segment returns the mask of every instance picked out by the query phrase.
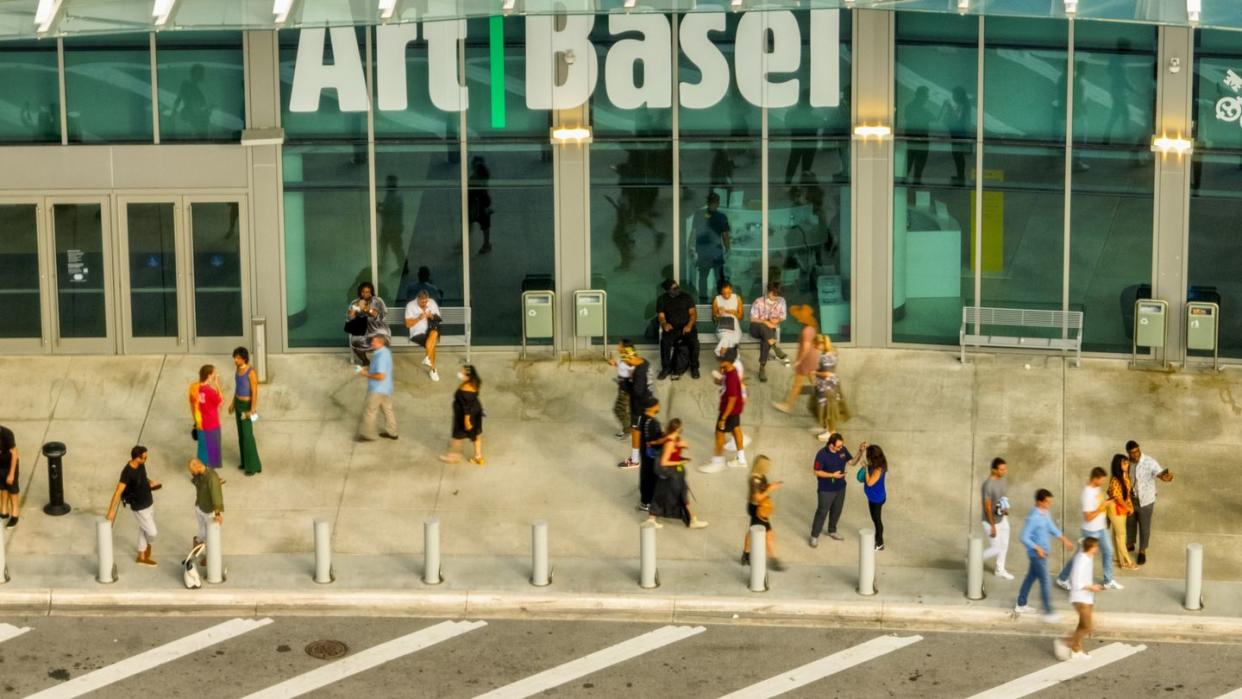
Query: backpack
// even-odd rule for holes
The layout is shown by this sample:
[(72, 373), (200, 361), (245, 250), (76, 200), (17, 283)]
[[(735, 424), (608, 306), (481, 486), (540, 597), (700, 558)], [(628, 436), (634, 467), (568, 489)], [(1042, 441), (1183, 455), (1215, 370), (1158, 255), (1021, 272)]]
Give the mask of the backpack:
[(182, 563), (184, 585), (188, 589), (199, 589), (202, 585), (201, 577), (197, 569), (195, 561), (202, 554), (205, 549), (205, 544), (199, 542), (190, 551)]

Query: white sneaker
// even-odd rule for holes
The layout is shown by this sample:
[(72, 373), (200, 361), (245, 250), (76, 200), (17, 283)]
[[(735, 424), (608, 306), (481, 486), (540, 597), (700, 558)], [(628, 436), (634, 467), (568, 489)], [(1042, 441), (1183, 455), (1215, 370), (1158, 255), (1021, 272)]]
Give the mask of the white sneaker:
[(422, 364), (425, 366), (431, 367), (432, 365), (431, 361), (428, 356), (423, 358)]
[(735, 459), (726, 463), (731, 468), (748, 468), (748, 464), (746, 460), (742, 459)]
[(428, 373), (432, 381), (437, 382), (441, 379), (440, 378), (438, 372), (433, 369)]
[(1089, 660), (1091, 657), (1091, 655), (1083, 651), (1073, 651), (1070, 656), (1070, 660), (1074, 661), (1081, 660)]
[(1103, 584), (1103, 589), (1112, 590), (1120, 590), (1124, 589), (1124, 586), (1115, 580)]
[(1071, 657), (1072, 651), (1062, 638), (1056, 638), (1053, 642), (1054, 657), (1061, 661), (1068, 661)]
[(1056, 579), (1055, 582), (1057, 586), (1069, 592), (1071, 589), (1069, 582), (1066, 580)]
[(1041, 621), (1047, 624), (1055, 624), (1059, 623), (1059, 616), (1054, 613), (1049, 613), (1041, 616)]
[(1006, 580), (1011, 580), (1016, 579), (1014, 575), (1003, 569), (995, 570), (996, 577)]
[(702, 473), (707, 473), (709, 474), (718, 473), (724, 469), (726, 464), (722, 461), (713, 460), (703, 466), (699, 466), (697, 470)]
[(1037, 610), (1033, 607), (1029, 605), (1018, 605), (1014, 607), (1013, 611), (1018, 614), (1031, 614), (1036, 613)]
[(700, 529), (705, 528), (710, 525), (708, 522), (701, 520), (697, 519), (693, 519), (688, 526), (691, 529)]

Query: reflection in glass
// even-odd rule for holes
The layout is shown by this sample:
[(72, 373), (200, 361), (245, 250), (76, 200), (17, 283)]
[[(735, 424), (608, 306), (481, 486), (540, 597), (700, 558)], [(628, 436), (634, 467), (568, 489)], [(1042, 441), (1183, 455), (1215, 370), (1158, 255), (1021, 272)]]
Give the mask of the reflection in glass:
[(53, 212), (59, 330), (59, 338), (103, 338), (107, 336), (107, 326), (105, 272), (103, 248), (103, 227), (100, 204), (53, 204)]
[(174, 205), (170, 203), (129, 203), (126, 208), (126, 215), (130, 298), (131, 336), (137, 338), (179, 336), (178, 327), (176, 238)]
[(65, 40), (65, 85), (68, 115), (68, 139), (70, 143), (151, 142), (153, 137), (150, 52), (148, 34), (114, 37), (95, 37)]
[(158, 74), (161, 141), (237, 141), (244, 126), (245, 111), (243, 54), (240, 33), (161, 33), (157, 35), (157, 70)]
[(191, 227), (191, 252), (193, 261), (195, 322), (197, 337), (238, 337), (243, 335), (243, 317), (239, 219), (239, 204), (235, 202), (196, 202), (190, 205)]
[(59, 88), (56, 46), (54, 42), (6, 42), (0, 45), (0, 73), (3, 77), (3, 88), (0, 92), (0, 143), (56, 143), (60, 141), (60, 121)]
[(15, 205), (0, 205), (0, 319), (0, 338), (40, 338), (42, 329), (39, 276), (38, 238), (36, 204), (19, 204)]
[[(757, 141), (740, 142), (720, 141), (682, 141), (680, 157), (682, 237), (680, 282), (683, 290), (694, 295), (702, 303), (710, 303), (723, 279), (728, 279), (747, 304), (760, 293), (762, 286), (762, 247), (760, 153)], [(717, 213), (708, 221), (707, 210), (712, 194), (718, 201)]]
[(1195, 182), (1192, 186), (1189, 217), (1188, 276), (1188, 300), (1215, 301), (1221, 305), (1219, 337), (1220, 355), (1233, 357), (1242, 356), (1242, 316), (1235, 311), (1242, 307), (1242, 257), (1237, 254), (1237, 221), (1242, 220), (1242, 157), (1234, 153), (1196, 153), (1194, 157)]

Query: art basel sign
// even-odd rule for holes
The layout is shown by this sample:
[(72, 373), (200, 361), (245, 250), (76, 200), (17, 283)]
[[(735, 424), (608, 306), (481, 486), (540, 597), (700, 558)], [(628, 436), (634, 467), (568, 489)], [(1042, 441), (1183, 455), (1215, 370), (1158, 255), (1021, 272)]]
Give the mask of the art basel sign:
[[(715, 106), (726, 94), (733, 79), (741, 96), (753, 105), (780, 108), (795, 106), (805, 91), (813, 108), (839, 106), (839, 11), (813, 10), (809, 12), (809, 56), (803, 56), (803, 39), (797, 19), (791, 11), (745, 12), (737, 22), (732, 72), (724, 53), (713, 43), (713, 34), (726, 31), (726, 12), (685, 13), (678, 24), (680, 53), (701, 72), (698, 82), (679, 82), (679, 105), (699, 109)], [(527, 107), (534, 110), (570, 109), (584, 104), (596, 90), (600, 75), (596, 49), (589, 38), (597, 17), (591, 15), (563, 16), (561, 28), (552, 16), (526, 16), (525, 93)], [(429, 95), (432, 106), (449, 113), (469, 109), (469, 92), (459, 81), (458, 42), (466, 39), (466, 20), (441, 21), (377, 26), (376, 64), (377, 108), (382, 111), (407, 110), (406, 50), (415, 41), (426, 41), (429, 67)], [(603, 58), (603, 83), (609, 100), (619, 108), (671, 108), (672, 95), (671, 24), (667, 15), (608, 15), (608, 30), (613, 36), (638, 33), (641, 37), (615, 40)], [(317, 112), (323, 91), (335, 90), (342, 111), (365, 112), (368, 106), (365, 73), (353, 27), (301, 29), (290, 100), (291, 112)], [(809, 88), (805, 90), (794, 73), (808, 60)], [(331, 41), (333, 63), (324, 64), (325, 41)], [(641, 65), (642, 80), (635, 78)]]

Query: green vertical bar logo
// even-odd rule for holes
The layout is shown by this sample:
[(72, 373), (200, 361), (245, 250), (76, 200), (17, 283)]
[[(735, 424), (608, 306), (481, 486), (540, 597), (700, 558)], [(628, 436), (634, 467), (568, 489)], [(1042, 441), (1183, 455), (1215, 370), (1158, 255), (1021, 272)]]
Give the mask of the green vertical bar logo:
[(491, 127), (495, 129), (502, 129), (506, 127), (504, 44), (504, 36), (503, 17), (494, 16), (489, 19), (490, 75)]

